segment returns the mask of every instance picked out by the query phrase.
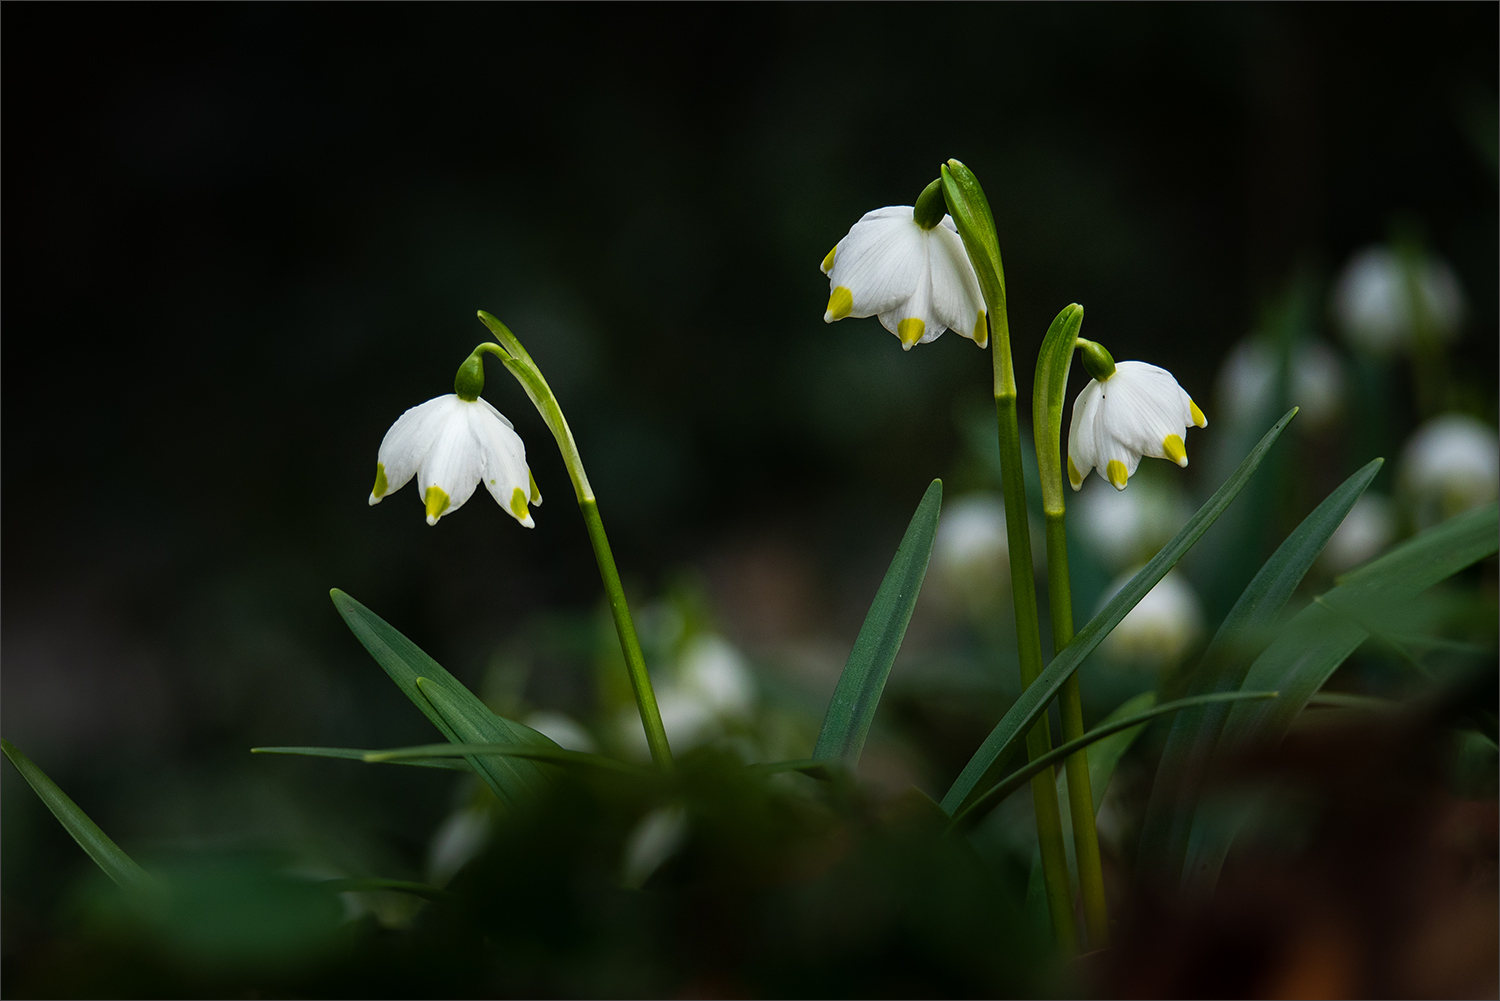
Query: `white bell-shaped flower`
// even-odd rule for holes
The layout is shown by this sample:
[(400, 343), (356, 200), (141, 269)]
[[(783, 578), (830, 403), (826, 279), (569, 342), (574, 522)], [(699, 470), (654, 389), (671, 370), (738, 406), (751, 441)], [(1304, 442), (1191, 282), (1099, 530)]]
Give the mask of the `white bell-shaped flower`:
[(1432, 418), (1419, 427), (1402, 449), (1399, 482), (1415, 506), (1415, 517), (1418, 527), (1425, 527), (1493, 500), (1500, 494), (1500, 437), (1493, 426), (1465, 414), (1449, 413)]
[(1206, 417), (1167, 370), (1138, 360), (1116, 363), (1113, 373), (1103, 380), (1091, 380), (1074, 403), (1069, 436), (1068, 476), (1073, 490), (1079, 490), (1090, 468), (1117, 488), (1123, 491), (1143, 456), (1165, 458), (1185, 467), (1188, 463), (1184, 439), (1187, 426), (1207, 427)]
[(831, 294), (823, 320), (830, 323), (848, 316), (861, 317), (877, 316), (884, 327), (897, 336), (906, 350), (917, 344), (932, 341), (949, 328), (985, 347), (988, 337), (984, 303), (978, 280), (952, 218), (946, 215), (929, 229), (917, 223), (912, 206), (891, 206), (866, 213), (825, 257), (820, 268), (830, 279)]
[(460, 508), (471, 497), (481, 480), (498, 504), (525, 527), (535, 527), (527, 504), (540, 506), (541, 498), (526, 462), (524, 444), (509, 421), (484, 399), (465, 400), (456, 394), (447, 394), (407, 410), (388, 431), (379, 448), (376, 482), (368, 500), (372, 506), (416, 477), (428, 524), (435, 525), (439, 518)]
[(1424, 255), (1410, 265), (1404, 265), (1400, 255), (1390, 247), (1372, 246), (1360, 251), (1348, 262), (1334, 290), (1333, 303), (1340, 325), (1352, 345), (1379, 355), (1410, 347), (1418, 325), (1417, 305), (1434, 333), (1441, 339), (1451, 339), (1460, 329), (1466, 310), (1463, 289), (1451, 267), (1435, 255)]

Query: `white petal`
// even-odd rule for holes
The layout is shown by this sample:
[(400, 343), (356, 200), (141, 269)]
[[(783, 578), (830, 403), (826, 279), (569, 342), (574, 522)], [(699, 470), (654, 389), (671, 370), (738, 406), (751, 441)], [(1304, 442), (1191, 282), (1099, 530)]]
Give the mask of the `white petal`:
[(1096, 464), (1098, 453), (1095, 428), (1098, 406), (1101, 398), (1100, 387), (1097, 381), (1091, 380), (1074, 402), (1068, 441), (1068, 458), (1079, 475), (1080, 482), (1073, 489), (1080, 489), (1082, 481)]
[[(526, 527), (535, 527), (525, 500), (529, 495), (530, 474), (525, 459), (524, 443), (503, 416), (481, 399), (485, 406), (471, 411), (469, 420), (481, 455), (481, 478), (485, 487), (504, 510)], [(525, 516), (517, 516), (514, 499), (516, 491), (520, 492), (522, 499), (518, 506)]]
[[(384, 437), (378, 451), (378, 463), (383, 467), (387, 485), (382, 497), (398, 490), (411, 480), (445, 422), (461, 402), (455, 394), (446, 394), (409, 409), (393, 424)], [(371, 494), (371, 504), (382, 499)]]
[(939, 225), (928, 233), (932, 289), (932, 300), (936, 318), (944, 328), (951, 329), (973, 340), (983, 308), (983, 299), (976, 275), (957, 231)]
[(457, 400), (457, 406), (465, 409), (453, 411), (448, 419), (443, 422), (429, 451), (422, 461), (418, 473), (418, 483), (424, 503), (429, 488), (436, 486), (447, 495), (449, 505), (435, 515), (429, 515), (429, 523), (434, 523), (441, 516), (456, 511), (471, 497), (480, 479), (483, 463), (480, 445), (470, 422), (470, 412), (478, 404)]
[[(916, 286), (909, 297), (889, 310), (879, 314), (880, 321), (885, 328), (900, 338), (904, 348), (908, 349), (915, 344), (928, 342), (935, 339), (945, 329), (937, 319), (932, 306), (931, 272), (927, 264), (928, 242), (924, 237), (921, 241), (922, 265), (918, 273)], [(920, 324), (920, 328), (910, 329), (913, 323)], [(903, 332), (903, 326), (909, 328)]]
[(1116, 373), (1104, 385), (1103, 422), (1106, 433), (1123, 447), (1140, 455), (1167, 458), (1163, 443), (1168, 435), (1184, 436), (1191, 419), (1187, 395), (1170, 374), (1159, 367), (1136, 361), (1117, 362)]
[(894, 206), (867, 213), (837, 245), (834, 264), (829, 274), (831, 288), (849, 288), (853, 301), (850, 316), (866, 317), (887, 311), (912, 297), (925, 264), (925, 244), (922, 231), (913, 220), (911, 206)]

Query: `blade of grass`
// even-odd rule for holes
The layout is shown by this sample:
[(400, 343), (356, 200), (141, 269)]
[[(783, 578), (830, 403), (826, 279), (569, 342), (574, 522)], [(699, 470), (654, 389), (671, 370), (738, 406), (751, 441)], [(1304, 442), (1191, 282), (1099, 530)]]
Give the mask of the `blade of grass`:
[(905, 634), (929, 564), (942, 498), (942, 480), (933, 480), (921, 500), (872, 603), (835, 689), (813, 755), (814, 760), (841, 759), (854, 770), (871, 726), (891, 668)]
[[(647, 767), (597, 754), (546, 746), (485, 743), (464, 743), (460, 744), (431, 744), (394, 749), (362, 752), (364, 761), (372, 763), (433, 763), (454, 757), (487, 756), (511, 757), (554, 764), (578, 766), (612, 771), (647, 778), (660, 775), (657, 771)], [(422, 679), (424, 695), (428, 690), (426, 679)]]
[[(557, 746), (545, 736), (521, 724), (497, 716), (454, 677), (404, 635), (346, 593), (334, 588), (330, 593), (336, 608), (350, 629), (407, 697), (426, 715), (451, 743), (465, 742), (549, 746)], [(469, 762), (503, 802), (510, 802), (537, 786), (545, 778), (537, 763), (524, 760), (490, 757), (482, 765), (473, 760)], [(452, 713), (439, 713), (416, 685), (419, 677), (435, 681), (452, 700)], [(462, 730), (456, 728), (449, 718), (462, 724)]]
[(335, 892), (402, 892), (430, 899), (438, 899), (449, 896), (449, 892), (441, 888), (424, 883), (375, 877), (357, 877), (322, 880), (317, 883), (319, 887)]
[[(303, 746), (252, 747), (251, 753), (262, 754), (308, 756), (332, 758), (365, 762), (370, 760), (366, 756), (374, 752), (362, 749)], [(434, 758), (419, 760), (396, 760), (391, 763), (464, 771), (473, 771), (468, 763), (462, 759)]]
[(1099, 740), (1146, 723), (1155, 718), (1189, 707), (1217, 702), (1274, 699), (1278, 693), (1269, 691), (1220, 693), (1191, 697), (1156, 706), (1146, 711), (1099, 726), (1080, 737), (1065, 743), (1032, 761), (973, 799), (953, 816), (950, 829), (960, 831), (968, 830), (992, 809), (1043, 771), (1075, 752)]
[[(1327, 542), (1383, 465), (1383, 459), (1374, 459), (1343, 482), (1306, 517), (1256, 573), (1222, 623), (1200, 661), (1189, 695), (1240, 690), (1257, 649), (1245, 649), (1252, 637), (1269, 630)], [(1178, 873), (1185, 855), (1196, 799), (1202, 776), (1231, 707), (1224, 703), (1181, 712), (1173, 721), (1153, 785), (1139, 846), (1139, 863), (1145, 870)]]
[[(1237, 706), (1227, 718), (1215, 757), (1219, 761), (1254, 743), (1280, 742), (1309, 701), (1344, 660), (1370, 636), (1357, 622), (1360, 617), (1378, 621), (1436, 584), (1500, 549), (1500, 513), (1494, 503), (1452, 518), (1424, 532), (1366, 566), (1340, 579), (1339, 585), (1299, 612), (1251, 666), (1243, 683), (1246, 688), (1276, 687), (1283, 695), (1271, 706)], [(1194, 892), (1211, 892), (1239, 825), (1215, 822), (1200, 803), (1194, 819), (1183, 870), (1184, 887)]]
[(155, 888), (156, 881), (111, 839), (36, 765), (8, 740), (0, 739), (0, 750), (28, 783), (56, 818), (79, 845), (110, 879), (126, 891), (143, 891)]
[[(446, 730), (455, 734), (450, 739), (451, 744), (489, 744), (518, 748), (557, 748), (556, 743), (538, 733), (536, 741), (528, 741), (519, 733), (521, 725), (502, 720), (477, 700), (454, 691), (445, 684), (426, 677), (417, 677), (414, 686), (436, 716), (444, 721)], [(525, 758), (489, 754), (482, 756), (467, 754), (465, 759), (503, 802), (510, 803), (538, 792), (547, 778), (539, 762)]]
[(1296, 412), (1295, 407), (1282, 417), (1266, 434), (1242, 462), (1238, 469), (1184, 526), (1174, 538), (1078, 633), (1071, 644), (1055, 657), (1031, 686), (1022, 693), (964, 768), (943, 799), (942, 806), (951, 815), (963, 807), (991, 763), (1011, 749), (1041, 715), (1064, 681), (1141, 599), (1156, 585), (1215, 521), (1242, 490)]

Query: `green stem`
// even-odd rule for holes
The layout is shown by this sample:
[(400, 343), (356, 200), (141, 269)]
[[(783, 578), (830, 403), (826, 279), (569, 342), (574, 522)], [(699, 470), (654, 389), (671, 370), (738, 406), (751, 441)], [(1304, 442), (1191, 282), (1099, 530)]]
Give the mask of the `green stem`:
[[(1048, 570), (1048, 590), (1054, 657), (1072, 642), (1074, 636), (1065, 520), (1065, 503), (1060, 454), (1061, 416), (1068, 374), (1083, 315), (1083, 308), (1073, 303), (1060, 312), (1049, 329), (1039, 354), (1033, 401), (1033, 425), (1043, 499)], [(1090, 950), (1104, 948), (1108, 942), (1108, 917), (1086, 748), (1065, 759), (1070, 812), (1087, 938)], [(1061, 685), (1058, 700), (1064, 743), (1084, 736), (1080, 685), (1076, 671)]]
[[(1039, 621), (1021, 457), (1016, 387), (1011, 356), (1006, 306), (1003, 299), (998, 303), (988, 303), (993, 330), (994, 381), (1011, 577), (1022, 688), (1030, 687), (1042, 671)], [(1031, 784), (1046, 892), (1054, 932), (1061, 948), (1068, 953), (1077, 952), (1077, 935), (1055, 777), (1050, 768), (1032, 778)], [(1044, 713), (1027, 735), (1028, 760), (1036, 760), (1051, 751), (1050, 721)]]
[(670, 772), (674, 766), (658, 705), (604, 526), (573, 435), (554, 395), (538, 367), (511, 331), (493, 316), (481, 310), (478, 317), (496, 337), (499, 344), (485, 342), (475, 349), (475, 354), (493, 353), (522, 386), (554, 436), (573, 485), (596, 558), (639, 713), (653, 760), (662, 771)]
[[(993, 217), (977, 177), (958, 160), (950, 160), (940, 168), (945, 200), (979, 281), (993, 336), (993, 381), (996, 404), (1010, 568), (1021, 681), (1028, 688), (1042, 672), (1039, 622), (1021, 456), (1016, 384), (1011, 353), (1004, 274)], [(1077, 935), (1055, 779), (1049, 768), (1031, 781), (1049, 915), (1059, 947), (1068, 954), (1077, 952)], [(1051, 750), (1050, 723), (1043, 713), (1027, 735), (1028, 758), (1034, 760)]]
[(600, 515), (596, 500), (589, 498), (580, 505), (598, 564), (634, 694), (653, 760), (662, 771), (672, 771), (673, 761), (651, 681)]

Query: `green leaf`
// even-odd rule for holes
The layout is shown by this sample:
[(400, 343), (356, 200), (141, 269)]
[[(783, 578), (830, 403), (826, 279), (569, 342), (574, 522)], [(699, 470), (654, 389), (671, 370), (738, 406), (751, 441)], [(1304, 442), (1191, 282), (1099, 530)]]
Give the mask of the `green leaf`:
[[(459, 744), (432, 744), (394, 749), (361, 752), (364, 761), (374, 763), (436, 764), (455, 757), (482, 756), (511, 757), (562, 765), (573, 765), (613, 771), (645, 778), (659, 777), (661, 773), (652, 768), (596, 754), (551, 746), (486, 743), (463, 743)], [(428, 679), (421, 679), (424, 695), (429, 691)]]
[(989, 767), (1023, 738), (1065, 681), (1131, 609), (1156, 585), (1215, 521), (1242, 490), (1297, 410), (1293, 407), (1267, 433), (1243, 461), (1237, 470), (1145, 567), (1075, 636), (1071, 644), (1058, 654), (1009, 709), (959, 775), (941, 803), (951, 815), (962, 808)]
[(835, 689), (812, 757), (818, 760), (840, 758), (852, 770), (857, 764), (891, 668), (905, 634), (928, 567), (941, 505), (942, 480), (934, 480), (923, 496), (874, 599)]
[[(1254, 638), (1270, 628), (1332, 535), (1380, 469), (1384, 460), (1376, 458), (1348, 478), (1310, 513), (1267, 560), (1241, 594), (1204, 653), (1189, 691), (1191, 695), (1240, 690), (1256, 650), (1247, 648)], [(1173, 722), (1156, 776), (1142, 832), (1139, 853), (1142, 866), (1161, 871), (1178, 872), (1185, 853), (1203, 767), (1210, 759), (1231, 705), (1215, 704), (1181, 713)]]
[(837, 759), (828, 760), (810, 759), (799, 759), (784, 761), (752, 764), (745, 767), (746, 772), (757, 775), (768, 775), (791, 771), (799, 772), (820, 780), (830, 780), (841, 774), (847, 774), (843, 762)]
[[(366, 756), (377, 752), (361, 749), (306, 746), (253, 747), (250, 753), (323, 757), (366, 762), (372, 760)], [(468, 763), (461, 759), (435, 758), (416, 760), (393, 760), (392, 763), (464, 771), (473, 771)]]
[[(415, 682), (418, 692), (456, 736), (449, 739), (454, 744), (485, 744), (519, 748), (538, 747), (556, 748), (557, 744), (535, 731), (537, 740), (527, 740), (513, 729), (520, 727), (497, 716), (461, 687), (456, 691), (443, 683), (424, 677), (418, 677)], [(536, 793), (542, 786), (546, 778), (537, 761), (494, 754), (479, 756), (470, 754), (464, 757), (505, 803)]]
[(966, 830), (1012, 793), (1024, 786), (1034, 777), (1072, 754), (1094, 742), (1144, 724), (1157, 717), (1190, 707), (1217, 702), (1274, 699), (1278, 693), (1266, 692), (1235, 692), (1196, 696), (1170, 702), (1133, 715), (1100, 725), (1082, 736), (1066, 743), (1033, 760), (972, 800), (954, 815), (951, 826), (956, 830)]
[(1284, 694), (1277, 706), (1238, 707), (1225, 723), (1224, 742), (1234, 748), (1252, 741), (1279, 740), (1333, 671), (1368, 635), (1358, 621), (1381, 621), (1442, 580), (1495, 553), (1500, 546), (1500, 516), (1494, 503), (1429, 529), (1361, 569), (1342, 578), (1340, 584), (1300, 612), (1250, 668), (1243, 684), (1249, 689), (1272, 685)]
[[(549, 738), (526, 726), (497, 716), (455, 678), (405, 636), (347, 594), (335, 588), (330, 592), (336, 608), (359, 640), (404, 693), (452, 743), (485, 743), (524, 746), (556, 746)], [(508, 803), (538, 787), (545, 777), (538, 763), (492, 756), (468, 761), (502, 801)], [(447, 708), (440, 713), (429, 696), (417, 687), (419, 676), (440, 690)]]
[(335, 892), (402, 892), (430, 899), (439, 899), (450, 895), (447, 890), (424, 883), (376, 877), (355, 877), (321, 880), (316, 885), (320, 888)]
[(129, 892), (155, 889), (156, 881), (117, 845), (37, 766), (9, 741), (0, 739), (0, 749), (66, 830), (95, 863), (118, 885)]
[[(1228, 716), (1215, 756), (1221, 759), (1253, 743), (1274, 743), (1283, 738), (1310, 700), (1343, 661), (1370, 636), (1359, 621), (1377, 621), (1392, 614), (1436, 584), (1500, 549), (1500, 513), (1494, 503), (1453, 518), (1424, 532), (1366, 566), (1340, 579), (1341, 583), (1299, 612), (1249, 668), (1243, 685), (1248, 689), (1274, 685), (1283, 695), (1273, 706), (1237, 706)], [(1237, 823), (1216, 823), (1200, 803), (1195, 815), (1183, 870), (1185, 885), (1200, 890), (1212, 889), (1238, 827)]]

